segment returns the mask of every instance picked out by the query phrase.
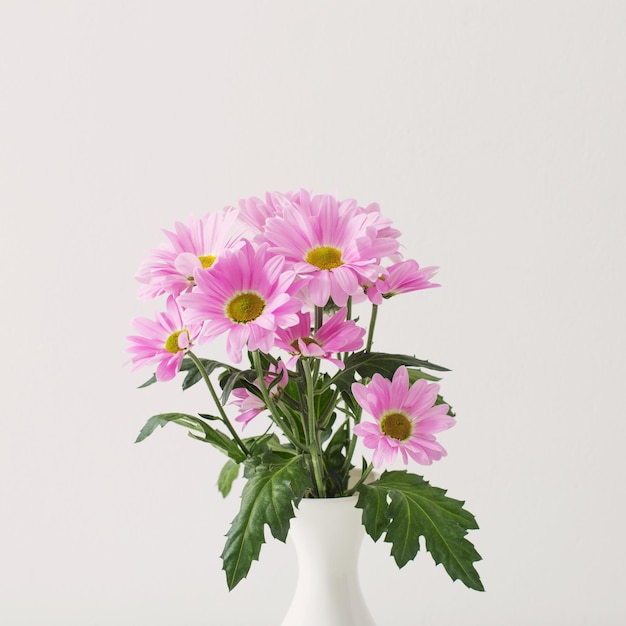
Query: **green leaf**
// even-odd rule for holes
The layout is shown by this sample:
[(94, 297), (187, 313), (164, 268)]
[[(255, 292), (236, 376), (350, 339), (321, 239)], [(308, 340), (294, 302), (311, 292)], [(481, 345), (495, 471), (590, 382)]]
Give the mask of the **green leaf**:
[(150, 417), (140, 432), (135, 442), (138, 443), (142, 441), (152, 434), (158, 426), (163, 427), (168, 423), (172, 421), (183, 420), (186, 418), (196, 419), (192, 416), (179, 413), (169, 413), (165, 414), (161, 414)]
[[(209, 359), (199, 358), (200, 362), (202, 363), (208, 374), (211, 374), (214, 370), (218, 368), (231, 369), (231, 366), (225, 363)], [(180, 371), (197, 371), (197, 367), (193, 360), (189, 357), (185, 357), (181, 364)]]
[(424, 536), (426, 547), (437, 564), (442, 563), (452, 580), (460, 579), (467, 587), (481, 591), (485, 590), (472, 563), (482, 559), (474, 547), (465, 537), (469, 529), (479, 528), (474, 516), (463, 508), (463, 502), (447, 497), (445, 490), (432, 486), (420, 476), (409, 474), (405, 471), (384, 472), (378, 481), (359, 487), (360, 496), (356, 506), (363, 509), (363, 522), (368, 533), (376, 540), (385, 532), (385, 517), (387, 521), (385, 541), (392, 544), (391, 554), (400, 568), (417, 555), (420, 536)]
[(362, 486), (359, 489), (359, 497), (356, 506), (363, 510), (362, 521), (367, 533), (371, 536), (374, 541), (378, 541), (382, 534), (387, 530), (389, 523), (389, 519), (387, 513), (388, 506), (387, 493), (386, 489), (377, 489), (375, 488), (369, 489)]
[(446, 402), (442, 396), (438, 394), (435, 403), (435, 405), (447, 404), (449, 409), (447, 413), (448, 416), (452, 417), (456, 417), (456, 415), (451, 405), (450, 404)]
[(411, 385), (419, 379), (424, 379), (433, 382), (437, 382), (441, 380), (441, 377), (436, 377), (423, 371), (419, 369), (413, 369), (409, 368), (407, 369), (409, 381)]
[(361, 409), (351, 392), (350, 388), (341, 390), (341, 395), (345, 405), (352, 415), (358, 415)]
[(234, 388), (244, 387), (256, 395), (261, 393), (259, 389), (252, 384), (256, 377), (256, 372), (253, 370), (232, 370), (225, 372), (221, 375), (219, 380), (222, 390), (221, 403), (225, 405)]
[(229, 459), (224, 466), (221, 471), (218, 478), (218, 489), (224, 498), (227, 497), (231, 490), (233, 482), (239, 476), (240, 464), (233, 461), (234, 460)]
[[(244, 460), (245, 456), (235, 441), (222, 432), (215, 429), (199, 418), (191, 415), (180, 413), (166, 413), (153, 416), (149, 419), (141, 430), (135, 442), (137, 443), (141, 442), (154, 432), (158, 426), (162, 427), (171, 422), (176, 423), (190, 429), (189, 436), (198, 440), (208, 442), (235, 461), (240, 462)], [(194, 431), (200, 434), (196, 434), (190, 431)]]
[(248, 437), (243, 440), (252, 456), (257, 456), (273, 449), (276, 450), (282, 450), (284, 449), (276, 434), (267, 432), (265, 434)]
[(332, 497), (336, 494), (341, 494), (347, 489), (348, 477), (348, 473), (343, 471), (346, 459), (345, 451), (347, 450), (349, 444), (348, 439), (349, 434), (347, 421), (345, 421), (333, 434), (324, 452), (324, 464), (328, 479), (326, 487), (327, 491), (327, 497)]
[[(185, 357), (181, 365), (181, 371), (186, 371), (188, 372), (182, 384), (183, 391), (194, 385), (202, 379), (202, 374), (191, 358)], [(231, 366), (217, 361), (206, 359), (199, 359), (209, 375), (217, 368), (231, 369)]]
[(151, 378), (144, 383), (138, 387), (139, 389), (147, 387), (157, 382), (157, 379), (155, 374), (153, 374)]
[(196, 435), (191, 432), (188, 433), (190, 437), (210, 444), (225, 454), (237, 463), (242, 462), (246, 456), (235, 441), (224, 433), (211, 427), (212, 426), (198, 420), (201, 425), (203, 432), (203, 436)]
[(294, 515), (293, 504), (298, 504), (307, 488), (311, 487), (309, 474), (304, 468), (301, 457), (292, 457), (289, 461), (268, 471), (257, 471), (247, 482), (243, 490), (240, 511), (233, 520), (222, 556), (228, 586), (231, 591), (248, 573), (253, 561), (258, 559), (261, 547), (264, 542), (264, 525), (268, 525), (273, 536), (281, 541), (285, 542), (291, 521)]
[(201, 413), (198, 413), (199, 416), (204, 419), (210, 421), (221, 421), (222, 419), (221, 417), (213, 415)]
[(403, 365), (410, 367), (424, 368), (439, 371), (449, 371), (447, 368), (407, 355), (361, 351), (350, 355), (345, 362), (345, 368), (335, 375), (330, 382), (336, 384), (339, 389), (347, 390), (355, 379), (355, 373), (359, 374), (361, 378), (371, 378), (376, 372), (387, 378), (391, 379), (396, 370)]

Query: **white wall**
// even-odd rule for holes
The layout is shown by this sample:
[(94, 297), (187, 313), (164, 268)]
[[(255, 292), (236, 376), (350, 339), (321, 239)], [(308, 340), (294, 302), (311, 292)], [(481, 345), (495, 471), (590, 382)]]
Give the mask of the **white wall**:
[(214, 486), (222, 458), (172, 426), (138, 446), (132, 442), (147, 416), (167, 410), (203, 411), (209, 401), (200, 389), (183, 394), (176, 383), (136, 390), (150, 372), (131, 374), (121, 366), (130, 317), (152, 312), (137, 299), (133, 274), (146, 251), (160, 242), (159, 228), (265, 191), (306, 188), (379, 203), (404, 233), (407, 255), (441, 267), (442, 288), (397, 301), (383, 311), (377, 347), (389, 351), (402, 348), (452, 367), (443, 388), (458, 413), (458, 426), (441, 437), (450, 456), (423, 473), (475, 512), (482, 529), (470, 535), (485, 559), (478, 566), (488, 591), (481, 595), (451, 581), (426, 553), (398, 573), (385, 545), (365, 541), (361, 564), (363, 586), (379, 625), (618, 625), (626, 620), (624, 561), (624, 320), (626, 111), (626, 4), (608, 1), (476, 2), (275, 2), (4, 1), (0, 3), (0, 241), (2, 384), (0, 458), (0, 623), (8, 625), (123, 626), (276, 625), (287, 608), (297, 569), (292, 548), (270, 540), (247, 580), (229, 595), (218, 560), (238, 496), (223, 501)]

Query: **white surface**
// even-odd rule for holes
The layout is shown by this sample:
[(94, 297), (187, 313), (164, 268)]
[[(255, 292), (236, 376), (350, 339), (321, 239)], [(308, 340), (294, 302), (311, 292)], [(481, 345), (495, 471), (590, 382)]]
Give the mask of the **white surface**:
[(214, 485), (223, 458), (170, 426), (139, 446), (132, 443), (147, 416), (167, 410), (202, 410), (210, 405), (200, 389), (182, 395), (177, 384), (135, 390), (149, 373), (132, 375), (121, 366), (130, 317), (152, 311), (136, 300), (133, 274), (144, 254), (175, 221), (270, 190), (304, 187), (378, 203), (403, 232), (408, 255), (425, 265), (439, 265), (442, 288), (390, 302), (382, 313), (376, 348), (410, 351), (453, 368), (442, 388), (458, 413), (458, 425), (441, 438), (450, 455), (423, 473), (476, 513), (482, 529), (470, 535), (485, 559), (479, 566), (487, 592), (481, 595), (450, 581), (425, 553), (398, 573), (384, 544), (364, 543), (360, 578), (379, 626), (546, 626), (615, 625), (625, 623), (624, 461), (625, 317), (626, 4), (617, 2), (280, 2), (2, 1), (0, 7), (0, 269), (2, 347), (0, 465), (0, 623), (9, 625), (124, 626), (277, 625), (295, 588), (296, 563), (292, 549), (269, 539), (248, 579), (229, 595), (219, 560), (225, 533), (238, 505), (236, 496), (223, 502)]

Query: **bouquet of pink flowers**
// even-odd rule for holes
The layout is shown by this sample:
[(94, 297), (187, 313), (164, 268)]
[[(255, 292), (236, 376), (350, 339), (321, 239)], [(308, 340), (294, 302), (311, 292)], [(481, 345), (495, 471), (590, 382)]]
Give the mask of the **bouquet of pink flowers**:
[[(165, 297), (165, 309), (153, 319), (135, 318), (132, 323), (136, 333), (128, 338), (133, 367), (155, 366), (155, 374), (142, 387), (183, 374), (183, 390), (203, 381), (212, 397), (214, 411), (196, 414), (168, 413), (151, 416), (136, 440), (143, 441), (158, 427), (172, 422), (188, 429), (190, 437), (210, 444), (229, 458), (218, 478), (218, 488), (225, 497), (241, 471), (247, 480), (241, 496), (241, 508), (231, 526), (222, 556), (229, 589), (245, 577), (260, 552), (266, 524), (275, 538), (285, 541), (294, 509), (302, 498), (333, 498), (357, 494), (365, 531), (376, 541), (384, 534), (399, 568), (417, 556), (420, 535), (437, 563), (442, 563), (452, 579), (459, 579), (471, 589), (484, 589), (473, 563), (481, 558), (465, 535), (478, 524), (461, 502), (447, 497), (445, 491), (406, 471), (384, 471), (377, 480), (365, 482), (372, 470), (390, 463), (400, 455), (404, 463), (430, 464), (447, 454), (435, 436), (455, 424), (454, 414), (439, 393), (437, 373), (447, 369), (409, 355), (372, 351), (378, 307), (396, 295), (438, 286), (430, 281), (438, 268), (419, 266), (415, 260), (404, 260), (399, 252), (399, 233), (374, 203), (362, 208), (354, 199), (340, 201), (333, 195), (315, 195), (302, 191), (241, 200), (239, 209), (230, 207), (164, 231), (167, 241), (151, 252), (138, 271), (141, 298)], [(224, 334), (230, 364), (197, 355), (195, 346), (205, 344)], [(357, 469), (353, 462), (358, 440), (373, 453)], [(261, 419), (266, 426), (260, 435), (244, 437), (245, 426)], [(354, 308), (365, 302), (370, 310), (368, 325), (361, 327)], [(360, 476), (354, 485), (348, 481), (355, 468)]]

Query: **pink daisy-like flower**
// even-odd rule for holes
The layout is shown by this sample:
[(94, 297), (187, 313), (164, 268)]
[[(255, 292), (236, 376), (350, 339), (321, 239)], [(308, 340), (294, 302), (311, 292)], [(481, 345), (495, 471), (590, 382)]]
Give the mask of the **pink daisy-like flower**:
[(399, 451), (406, 465), (409, 456), (418, 463), (428, 465), (446, 455), (446, 451), (436, 440), (434, 435), (453, 426), (456, 420), (447, 415), (449, 408), (446, 404), (435, 405), (439, 389), (438, 385), (420, 378), (410, 387), (407, 368), (403, 366), (397, 369), (391, 381), (376, 373), (369, 384), (353, 383), (352, 390), (357, 403), (374, 418), (376, 422), (361, 422), (354, 427), (354, 433), (362, 437), (365, 446), (374, 450), (373, 459), (374, 466), (393, 462)]
[(166, 312), (157, 312), (155, 320), (143, 317), (134, 318), (131, 323), (134, 328), (139, 334), (126, 337), (130, 343), (126, 351), (134, 355), (130, 360), (133, 364), (132, 371), (144, 365), (157, 364), (156, 377), (158, 381), (167, 381), (172, 379), (178, 372), (185, 354), (199, 334), (200, 326), (196, 324), (185, 325), (182, 319), (181, 312), (173, 297), (169, 297), (166, 302)]
[(294, 283), (295, 273), (285, 268), (284, 257), (269, 253), (265, 245), (256, 250), (249, 241), (245, 240), (241, 249), (225, 252), (210, 273), (201, 272), (196, 275), (197, 286), (193, 292), (181, 295), (179, 301), (185, 309), (185, 318), (189, 323), (204, 322), (200, 338), (202, 342), (228, 332), (227, 353), (236, 363), (241, 361), (243, 348), (247, 345), (247, 349), (268, 352), (273, 348), (276, 328), (294, 325), (298, 320), (296, 313), (301, 308), (301, 302), (292, 296), (299, 287), (299, 283)]
[(356, 212), (365, 217), (365, 223), (373, 239), (373, 252), (378, 260), (388, 257), (393, 261), (399, 261), (403, 258), (398, 251), (399, 245), (397, 241), (402, 232), (392, 227), (392, 221), (388, 218), (381, 214), (379, 204), (373, 203), (364, 208), (360, 207), (356, 207)]
[(240, 200), (239, 205), (240, 209), (239, 214), (239, 218), (242, 223), (251, 228), (256, 233), (263, 233), (265, 229), (265, 225), (267, 220), (272, 217), (282, 217), (284, 208), (297, 205), (298, 194), (293, 192), (288, 192), (284, 194), (276, 192), (272, 193), (268, 192), (265, 196), (265, 200), (255, 197)]
[(366, 331), (351, 320), (346, 321), (347, 310), (343, 308), (338, 311), (325, 322), (315, 333), (311, 334), (311, 315), (307, 312), (298, 314), (298, 324), (286, 329), (277, 329), (277, 335), (276, 346), (285, 350), (292, 355), (287, 363), (287, 367), (292, 368), (299, 357), (313, 357), (328, 360), (341, 369), (345, 367), (343, 362), (337, 358), (333, 357), (333, 354), (358, 350), (363, 346), (363, 337)]
[(238, 246), (238, 237), (231, 237), (230, 234), (238, 214), (236, 209), (229, 207), (220, 212), (209, 213), (199, 219), (190, 218), (188, 225), (178, 222), (174, 224), (174, 232), (163, 230), (169, 241), (153, 251), (139, 268), (136, 278), (142, 285), (138, 296), (145, 299), (156, 297), (165, 293), (177, 296), (182, 292), (190, 290), (195, 284), (195, 276), (199, 271), (211, 268), (224, 250)]
[(420, 268), (418, 263), (413, 259), (399, 262), (387, 268), (387, 275), (379, 277), (373, 285), (365, 285), (365, 291), (370, 301), (374, 304), (380, 305), (383, 298), (390, 298), (395, 295), (408, 292), (430, 288), (439, 287), (439, 284), (430, 282), (430, 278), (436, 273), (439, 268), (431, 266), (431, 267)]
[[(268, 242), (272, 252), (283, 255), (299, 275), (310, 277), (307, 287), (311, 301), (317, 306), (325, 306), (331, 296), (337, 306), (344, 306), (349, 296), (359, 293), (361, 283), (374, 283), (382, 271), (377, 257), (379, 245), (376, 228), (368, 223), (368, 214), (362, 214), (353, 210), (340, 210), (341, 204), (332, 196), (314, 196), (314, 207), (307, 209), (295, 206), (285, 207), (282, 217), (269, 218), (265, 224), (264, 240)], [(397, 242), (391, 240), (393, 247), (397, 248)]]
[[(236, 398), (231, 404), (238, 406), (240, 413), (234, 420), (243, 423), (243, 428), (260, 413), (267, 408), (263, 399), (252, 393), (245, 388), (235, 388), (232, 393)], [(269, 393), (271, 397), (275, 399), (279, 397), (288, 383), (288, 373), (284, 363), (280, 360), (277, 368), (271, 363), (269, 369), (271, 372), (264, 377), (265, 385), (269, 388), (276, 378), (280, 377), (280, 379), (272, 388)], [(258, 380), (253, 384), (260, 388)]]

